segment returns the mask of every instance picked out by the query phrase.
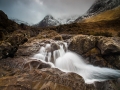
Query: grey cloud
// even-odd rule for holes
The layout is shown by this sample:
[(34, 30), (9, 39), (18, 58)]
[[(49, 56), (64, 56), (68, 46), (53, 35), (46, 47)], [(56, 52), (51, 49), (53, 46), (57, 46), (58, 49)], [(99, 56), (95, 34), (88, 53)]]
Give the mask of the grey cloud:
[(16, 18), (32, 23), (36, 23), (40, 21), (46, 14), (50, 14), (54, 16), (54, 17), (58, 17), (74, 15), (81, 15), (85, 13), (89, 8), (95, 0), (0, 0), (0, 9), (4, 11), (9, 17)]

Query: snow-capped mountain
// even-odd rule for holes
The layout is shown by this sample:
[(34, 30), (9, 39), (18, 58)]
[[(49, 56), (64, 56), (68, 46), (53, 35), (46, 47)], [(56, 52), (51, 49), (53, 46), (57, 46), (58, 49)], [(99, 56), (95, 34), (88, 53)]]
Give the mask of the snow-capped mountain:
[(35, 25), (36, 26), (42, 27), (51, 26), (56, 26), (66, 24), (70, 24), (75, 22), (79, 22), (84, 19), (87, 18), (91, 17), (92, 16), (96, 15), (102, 12), (113, 9), (119, 6), (120, 6), (120, 0), (96, 0), (90, 8), (85, 14), (81, 16), (76, 16), (78, 15), (74, 16), (67, 17), (57, 18), (57, 19), (50, 15), (45, 16), (45, 17), (42, 21)]
[(80, 22), (82, 19), (92, 17), (90, 16), (96, 15), (100, 13), (114, 8), (120, 6), (120, 0), (96, 0), (95, 2), (90, 8), (87, 12), (88, 13), (86, 13), (82, 16), (81, 16), (74, 21), (76, 22)]
[(76, 16), (71, 16), (59, 18), (57, 19), (60, 23), (61, 24), (70, 24), (74, 22), (79, 16), (75, 15)]
[(41, 27), (54, 26), (60, 25), (60, 22), (53, 17), (54, 16), (48, 15), (44, 17), (44, 19), (37, 24), (36, 25), (36, 26)]
[(34, 25), (32, 23), (28, 23), (24, 21), (17, 19), (10, 19), (13, 21), (19, 24), (24, 24), (30, 26)]
[(66, 24), (70, 24), (74, 22), (78, 17), (78, 16), (62, 17), (60, 18), (55, 18), (51, 15), (48, 15), (44, 17), (44, 19), (34, 26), (43, 27), (52, 26), (56, 26)]

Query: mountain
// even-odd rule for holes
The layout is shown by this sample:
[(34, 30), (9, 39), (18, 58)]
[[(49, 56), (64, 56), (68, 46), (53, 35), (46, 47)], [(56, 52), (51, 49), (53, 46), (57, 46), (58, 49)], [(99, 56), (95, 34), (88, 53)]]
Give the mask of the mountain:
[(84, 22), (93, 22), (104, 21), (117, 20), (119, 19), (120, 21), (120, 7), (116, 7), (116, 8), (109, 10), (108, 10), (97, 15), (92, 16), (91, 18), (87, 18), (82, 21)]
[(119, 6), (120, 4), (120, 0), (96, 0), (94, 3), (87, 12), (87, 13), (82, 16), (81, 16), (75, 20), (75, 22), (79, 22), (85, 18), (89, 18), (90, 17), (101, 13), (102, 12), (113, 9)]
[(49, 15), (48, 15), (44, 17), (44, 19), (37, 24), (33, 26), (41, 27), (54, 26), (56, 26), (66, 24), (70, 24), (74, 22), (78, 17), (77, 15), (75, 16), (71, 16), (59, 18), (54, 18), (53, 16)]
[(54, 16), (48, 15), (44, 17), (44, 19), (34, 26), (42, 27), (55, 26), (60, 25), (60, 22), (53, 17)]
[(74, 22), (79, 16), (77, 15), (73, 16), (71, 16), (59, 18), (57, 19), (62, 25), (65, 24), (70, 24)]
[(30, 26), (34, 25), (31, 23), (30, 23), (17, 19), (10, 19), (13, 21), (19, 24), (24, 24)]
[[(78, 22), (78, 23), (81, 22), (82, 20), (87, 18), (87, 19), (93, 16), (99, 15), (100, 16), (99, 14), (101, 14), (102, 12), (106, 12), (106, 15), (103, 16), (103, 15), (102, 16), (103, 18), (107, 17), (107, 14), (108, 14), (108, 16), (110, 18), (111, 16), (113, 17), (113, 16), (115, 16), (115, 15), (113, 15), (113, 11), (109, 11), (110, 10), (114, 9), (115, 8), (119, 6), (120, 6), (120, 0), (97, 0), (93, 3), (93, 5), (88, 9), (88, 11), (83, 15), (82, 16), (78, 16), (76, 15), (77, 16), (63, 17), (63, 18), (58, 18), (58, 19), (56, 19), (52, 16), (50, 15), (45, 16), (45, 18), (37, 24), (35, 26), (38, 26), (38, 27), (47, 27), (47, 26), (58, 26), (58, 25), (63, 25), (63, 24), (70, 24), (75, 22)], [(119, 13), (119, 9), (118, 10), (114, 10)], [(104, 20), (104, 19), (99, 19), (99, 20)], [(107, 13), (106, 11), (108, 11)], [(116, 14), (115, 12), (114, 14)], [(110, 14), (112, 15), (110, 16)], [(118, 16), (119, 14), (117, 14)], [(112, 12), (112, 13), (109, 13)], [(104, 17), (104, 16), (106, 16)], [(113, 15), (113, 16), (112, 16)]]

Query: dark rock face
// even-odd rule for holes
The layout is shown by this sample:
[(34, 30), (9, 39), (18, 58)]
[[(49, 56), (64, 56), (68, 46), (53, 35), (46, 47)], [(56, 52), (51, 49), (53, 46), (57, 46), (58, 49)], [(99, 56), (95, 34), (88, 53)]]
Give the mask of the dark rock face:
[(90, 8), (87, 13), (98, 13), (108, 10), (112, 9), (120, 5), (120, 1), (118, 0), (99, 0), (95, 1), (95, 2)]
[(119, 90), (120, 87), (119, 86), (120, 83), (118, 81), (114, 80), (115, 81), (111, 81), (99, 82), (95, 82), (95, 86), (97, 90)]

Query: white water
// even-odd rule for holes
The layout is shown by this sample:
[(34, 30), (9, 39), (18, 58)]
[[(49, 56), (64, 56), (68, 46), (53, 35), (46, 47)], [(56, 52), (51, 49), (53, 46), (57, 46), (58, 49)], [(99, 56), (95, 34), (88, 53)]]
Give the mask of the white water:
[[(44, 61), (45, 63), (49, 63), (52, 67), (60, 68), (59, 69), (67, 73), (68, 72), (73, 72), (79, 74), (81, 76), (82, 76), (86, 83), (92, 83), (96, 81), (103, 81), (107, 80), (112, 79), (120, 78), (120, 70), (116, 70), (107, 68), (102, 68), (91, 65), (85, 63), (83, 58), (79, 55), (73, 52), (65, 52), (67, 48), (67, 44), (65, 43), (61, 44), (59, 44), (60, 49), (58, 50), (53, 51), (53, 55), (52, 57), (52, 52), (49, 50), (51, 50), (51, 46), (50, 44), (46, 44), (45, 47), (41, 47), (41, 48), (38, 53), (33, 56), (34, 59), (36, 59)], [(64, 47), (65, 45), (65, 49)]]

